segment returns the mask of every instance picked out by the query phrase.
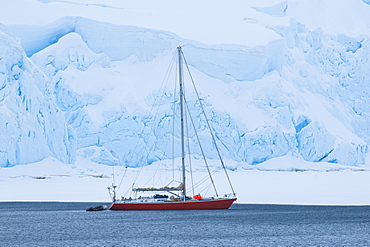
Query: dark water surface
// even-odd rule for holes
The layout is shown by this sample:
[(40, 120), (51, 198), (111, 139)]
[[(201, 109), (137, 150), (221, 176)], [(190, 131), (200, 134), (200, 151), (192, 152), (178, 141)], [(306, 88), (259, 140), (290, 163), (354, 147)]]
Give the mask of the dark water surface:
[(281, 205), (257, 205), (241, 204), (233, 205), (232, 209), (226, 210), (176, 211), (112, 211), (86, 212), (85, 209), (91, 206), (102, 205), (98, 203), (25, 202), (0, 202), (0, 246), (370, 246), (370, 206), (303, 206)]

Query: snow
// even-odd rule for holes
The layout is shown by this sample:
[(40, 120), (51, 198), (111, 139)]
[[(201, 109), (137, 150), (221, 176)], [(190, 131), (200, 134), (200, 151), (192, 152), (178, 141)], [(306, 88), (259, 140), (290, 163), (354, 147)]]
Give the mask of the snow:
[[(301, 1), (295, 0), (241, 1), (186, 1), (181, 4), (168, 0), (153, 1), (143, 0), (132, 2), (113, 0), (106, 1), (94, 0), (17, 0), (2, 4), (0, 35), (0, 185), (10, 187), (0, 200), (106, 200), (105, 186), (110, 183), (112, 166), (119, 170), (125, 167), (147, 166), (168, 159), (169, 148), (165, 143), (165, 138), (173, 136), (178, 143), (178, 136), (167, 131), (171, 114), (164, 110), (164, 106), (173, 100), (172, 89), (164, 89), (158, 97), (159, 86), (168, 83), (170, 69), (176, 47), (181, 45), (211, 122), (217, 141), (221, 142), (221, 152), (229, 162), (241, 202), (317, 204), (369, 204), (365, 188), (369, 177), (370, 114), (369, 85), (370, 72), (369, 15), (369, 1)], [(204, 135), (205, 123), (202, 119), (197, 125), (207, 149), (214, 149)], [(189, 110), (199, 114), (194, 93), (188, 93)], [(199, 158), (201, 150), (195, 149), (195, 142), (190, 142), (195, 159)], [(154, 116), (153, 108), (164, 116), (159, 118)], [(66, 184), (65, 189), (56, 192), (59, 184)], [(85, 193), (88, 188), (105, 192)], [(208, 158), (215, 159), (217, 154), (207, 154)], [(154, 145), (152, 141), (157, 135), (159, 142)], [(148, 150), (154, 151), (145, 161)], [(154, 132), (151, 126), (160, 128)]]
[[(257, 168), (246, 164), (235, 171), (228, 171), (238, 198), (238, 203), (278, 204), (315, 205), (370, 205), (370, 193), (368, 189), (368, 183), (370, 176), (370, 170), (354, 168), (327, 163), (321, 164), (309, 162), (288, 155), (266, 163)], [(111, 185), (113, 171), (116, 175), (116, 183), (120, 182), (121, 177), (125, 174), (125, 179), (132, 179), (128, 181), (124, 180), (117, 195), (124, 196), (131, 184), (131, 180), (136, 176), (138, 168), (112, 167), (90, 163), (86, 160), (77, 166), (64, 164), (53, 158), (49, 158), (33, 164), (0, 169), (0, 185), (6, 186), (7, 190), (2, 190), (1, 201), (64, 201), (109, 202), (110, 198), (106, 187)], [(146, 182), (151, 176), (156, 168), (154, 164), (146, 171), (142, 169), (142, 176)], [(216, 186), (221, 189), (228, 186), (226, 182), (220, 183), (223, 172), (218, 172), (215, 177)], [(208, 176), (204, 171), (196, 173), (201, 177)], [(309, 163), (311, 168), (307, 168)]]
[(321, 27), (326, 34), (343, 34), (354, 37), (364, 34), (369, 35), (369, 25), (370, 17), (368, 14), (370, 10), (370, 6), (364, 3), (366, 1), (342, 1), (330, 0), (323, 2), (319, 0), (307, 1), (302, 1), (297, 0), (293, 1), (289, 1), (289, 6), (286, 11), (288, 15), (293, 15), (297, 21), (306, 24), (309, 29), (313, 30)]
[[(180, 3), (168, 0), (162, 0), (155, 2), (146, 0), (142, 0), (133, 2), (115, 1), (110, 0), (108, 5), (105, 1), (84, 1), (86, 2), (76, 1), (52, 1), (46, 4), (37, 1), (23, 0), (18, 0), (7, 4), (0, 10), (0, 14), (3, 18), (4, 24), (8, 25), (13, 24), (42, 25), (53, 22), (65, 16), (78, 16), (114, 24), (143, 27), (153, 29), (166, 30), (188, 39), (197, 40), (209, 44), (230, 43), (254, 45), (255, 44), (265, 44), (278, 37), (275, 33), (268, 29), (264, 30), (262, 34), (257, 36), (250, 36), (249, 33), (255, 33), (259, 25), (247, 23), (243, 19), (247, 16), (255, 18), (263, 14), (258, 13), (249, 7), (245, 1), (239, 0), (231, 3), (219, 0), (213, 2), (210, 8), (208, 2), (200, 3), (194, 0)], [(19, 5), (23, 6), (18, 16), (11, 14)], [(45, 14), (39, 15), (40, 10)], [(240, 32), (240, 30), (247, 30), (247, 32)], [(229, 15), (231, 11), (234, 15)]]

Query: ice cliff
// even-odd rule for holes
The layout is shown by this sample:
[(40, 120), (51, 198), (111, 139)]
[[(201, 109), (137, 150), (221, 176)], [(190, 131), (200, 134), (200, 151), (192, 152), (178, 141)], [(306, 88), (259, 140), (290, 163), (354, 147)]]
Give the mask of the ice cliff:
[[(302, 23), (292, 18), (287, 25), (270, 26), (281, 38), (264, 45), (250, 47), (230, 44), (210, 45), (182, 38), (171, 32), (131, 26), (111, 24), (80, 17), (66, 17), (45, 26), (15, 25), (1, 28), (0, 45), (0, 166), (9, 166), (35, 162), (51, 155), (66, 163), (74, 163), (78, 154), (101, 164), (138, 166), (149, 164), (167, 155), (169, 147), (159, 141), (153, 148), (151, 140), (156, 136), (163, 140), (173, 134), (166, 130), (168, 114), (158, 119), (148, 113), (173, 51), (178, 45), (182, 45), (188, 63), (195, 72), (196, 79), (203, 79), (201, 96), (218, 140), (222, 141), (221, 151), (226, 158), (254, 165), (289, 154), (313, 162), (329, 162), (352, 166), (359, 166), (365, 164), (370, 138), (369, 91), (370, 43), (367, 34), (352, 37), (342, 34), (328, 34), (319, 28), (311, 30)], [(290, 4), (286, 1), (267, 8), (254, 8), (258, 11), (276, 18), (285, 17)], [(151, 129), (141, 132), (146, 126), (154, 126), (163, 131), (159, 133)], [(189, 107), (195, 111), (195, 105), (190, 97)], [(192, 146), (196, 156), (200, 156), (200, 151)], [(204, 123), (199, 126), (202, 131), (205, 127)], [(215, 158), (216, 154), (210, 154), (209, 158)], [(151, 156), (145, 156), (153, 149)], [(139, 157), (148, 159), (137, 161)]]
[(28, 58), (20, 45), (9, 34), (8, 29), (2, 26), (0, 32), (0, 124), (0, 166), (11, 166), (19, 164), (24, 164), (39, 161), (51, 155), (57, 158), (63, 162), (70, 163), (74, 162), (76, 149), (76, 138), (74, 129), (65, 121), (65, 117), (56, 104), (54, 91), (50, 86), (50, 78), (46, 77), (42, 71)]

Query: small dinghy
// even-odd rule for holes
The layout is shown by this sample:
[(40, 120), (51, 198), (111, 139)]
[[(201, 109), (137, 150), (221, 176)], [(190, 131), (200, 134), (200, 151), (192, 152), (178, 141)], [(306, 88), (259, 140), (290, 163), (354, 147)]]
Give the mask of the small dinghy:
[(85, 210), (87, 211), (101, 211), (106, 210), (109, 208), (105, 205), (101, 205), (94, 207), (90, 207)]

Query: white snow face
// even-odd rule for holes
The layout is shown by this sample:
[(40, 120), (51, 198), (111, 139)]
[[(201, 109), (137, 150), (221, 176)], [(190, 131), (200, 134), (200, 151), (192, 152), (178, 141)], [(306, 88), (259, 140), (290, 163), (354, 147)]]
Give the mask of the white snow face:
[[(124, 6), (118, 1), (111, 1), (109, 6), (100, 6), (98, 1), (86, 6), (80, 1), (73, 4), (62, 1), (38, 1), (37, 8), (49, 9), (59, 6), (69, 6), (64, 14), (61, 10), (44, 25), (41, 17), (30, 25), (9, 20), (0, 35), (0, 166), (9, 166), (35, 162), (51, 155), (66, 163), (74, 163), (78, 149), (84, 150), (83, 155), (98, 164), (136, 166), (147, 165), (160, 159), (167, 159), (168, 147), (159, 141), (148, 160), (130, 163), (126, 157), (141, 156), (153, 147), (149, 141), (156, 136), (164, 139), (171, 135), (170, 130), (159, 133), (151, 131), (141, 132), (145, 126), (154, 126), (157, 130), (166, 128), (168, 114), (157, 120), (149, 112), (177, 45), (181, 45), (200, 91), (217, 138), (223, 142), (221, 152), (228, 159), (253, 165), (289, 154), (314, 162), (327, 162), (358, 166), (365, 163), (370, 139), (369, 118), (370, 49), (368, 27), (355, 24), (369, 20), (364, 11), (370, 8), (367, 1), (358, 1), (349, 7), (350, 0), (336, 6), (341, 12), (347, 5), (349, 17), (359, 10), (357, 19), (351, 23), (357, 27), (354, 31), (348, 26), (334, 27), (328, 21), (310, 20), (302, 9), (312, 9), (321, 1), (271, 1), (264, 7), (257, 1), (251, 1), (250, 6), (237, 2), (246, 12), (239, 11), (216, 32), (209, 21), (201, 24), (210, 28), (210, 34), (191, 32), (183, 26), (177, 34), (173, 24), (164, 25), (162, 21), (168, 17), (158, 6), (150, 10), (145, 7)], [(135, 22), (114, 20), (115, 13), (128, 8)], [(341, 20), (335, 13), (327, 17), (328, 4), (324, 4), (316, 16)], [(139, 21), (138, 15), (145, 10), (153, 14), (152, 23)], [(83, 8), (87, 11), (83, 16), (71, 17), (74, 8)], [(202, 18), (196, 15), (190, 24), (195, 28)], [(189, 110), (195, 110), (196, 105), (190, 96)], [(169, 103), (172, 99), (169, 92), (163, 92)], [(93, 15), (99, 9), (107, 16)], [(250, 36), (253, 42), (246, 44), (245, 38)], [(229, 39), (221, 39), (225, 32), (230, 35)], [(193, 147), (195, 157), (201, 154)], [(220, 20), (228, 20), (224, 12)], [(216, 43), (210, 42), (213, 33)], [(16, 37), (20, 37), (20, 44), (16, 42)], [(263, 36), (260, 40), (253, 36)], [(213, 153), (208, 158), (216, 158)], [(29, 5), (37, 6), (29, 1)]]

